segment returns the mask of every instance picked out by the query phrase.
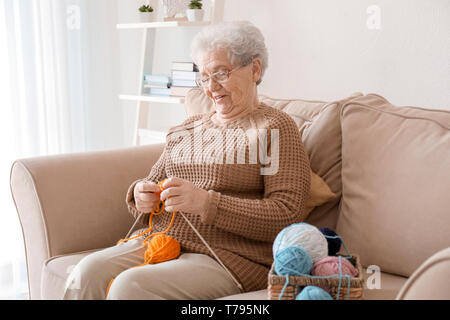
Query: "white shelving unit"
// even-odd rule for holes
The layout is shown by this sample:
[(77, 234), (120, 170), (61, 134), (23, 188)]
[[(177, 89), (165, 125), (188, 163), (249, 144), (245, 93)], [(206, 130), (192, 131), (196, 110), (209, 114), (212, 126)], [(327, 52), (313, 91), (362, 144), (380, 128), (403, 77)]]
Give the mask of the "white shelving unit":
[[(224, 0), (210, 0), (210, 21), (193, 22), (185, 21), (163, 21), (144, 23), (125, 23), (117, 24), (117, 29), (122, 30), (126, 29), (131, 30), (138, 30), (142, 32), (142, 47), (140, 59), (139, 86), (136, 94), (120, 94), (118, 99), (132, 101), (136, 101), (137, 105), (137, 111), (134, 129), (135, 134), (133, 140), (133, 145), (139, 145), (146, 141), (159, 142), (165, 142), (165, 132), (154, 130), (147, 128), (147, 122), (149, 114), (148, 106), (152, 103), (165, 103), (179, 105), (184, 104), (184, 97), (164, 96), (160, 96), (144, 94), (143, 89), (143, 80), (144, 73), (151, 73), (153, 64), (153, 50), (157, 50), (154, 45), (155, 43), (155, 32), (160, 28), (201, 27), (212, 23), (216, 23), (222, 20), (223, 16)], [(154, 6), (156, 13), (159, 10), (158, 5)]]
[(204, 21), (200, 22), (178, 21), (161, 21), (159, 22), (137, 23), (131, 23), (119, 24), (117, 25), (117, 29), (132, 29), (155, 28), (161, 28), (174, 27), (197, 26), (204, 26), (209, 24), (211, 22)]
[(184, 102), (184, 97), (169, 96), (169, 97), (164, 96), (150, 95), (127, 95), (123, 94), (118, 97), (122, 100), (150, 102), (168, 103), (183, 104)]

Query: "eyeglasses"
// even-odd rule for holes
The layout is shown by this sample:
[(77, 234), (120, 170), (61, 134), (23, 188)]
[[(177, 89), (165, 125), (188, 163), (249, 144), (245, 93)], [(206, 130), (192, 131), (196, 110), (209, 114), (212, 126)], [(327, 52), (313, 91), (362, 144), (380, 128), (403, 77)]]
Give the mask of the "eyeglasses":
[(230, 71), (219, 71), (208, 76), (198, 78), (195, 80), (196, 84), (200, 87), (206, 87), (209, 83), (209, 81), (211, 78), (216, 82), (221, 84), (226, 82), (229, 80), (231, 73), (241, 68), (246, 66), (247, 65), (242, 65)]

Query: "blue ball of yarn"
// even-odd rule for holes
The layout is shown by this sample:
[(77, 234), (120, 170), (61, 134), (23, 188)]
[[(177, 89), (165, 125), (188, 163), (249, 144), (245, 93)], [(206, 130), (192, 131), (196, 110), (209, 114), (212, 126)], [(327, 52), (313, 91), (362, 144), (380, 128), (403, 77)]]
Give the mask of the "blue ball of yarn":
[(278, 251), (275, 256), (274, 260), (275, 264), (274, 268), (277, 275), (294, 275), (309, 274), (311, 270), (313, 263), (308, 253), (305, 249), (300, 246), (296, 245), (297, 246), (290, 246)]
[(330, 294), (321, 288), (316, 286), (305, 286), (307, 287), (303, 288), (301, 292), (296, 296), (296, 300), (333, 300), (333, 299)]
[(328, 238), (337, 236), (336, 232), (328, 228), (319, 228), (319, 229), (324, 235), (328, 243), (328, 255), (330, 256), (334, 256), (340, 251), (341, 247), (341, 243), (342, 243), (340, 238)]

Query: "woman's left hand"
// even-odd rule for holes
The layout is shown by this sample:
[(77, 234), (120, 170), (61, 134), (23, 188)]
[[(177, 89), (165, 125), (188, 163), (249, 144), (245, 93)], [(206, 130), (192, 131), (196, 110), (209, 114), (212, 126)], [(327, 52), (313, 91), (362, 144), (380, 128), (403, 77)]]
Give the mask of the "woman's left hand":
[(208, 198), (208, 193), (207, 191), (197, 187), (191, 182), (177, 177), (173, 177), (166, 180), (163, 184), (163, 190), (160, 195), (160, 200), (165, 202), (165, 210), (169, 212), (177, 211), (181, 211), (200, 215), (206, 209)]

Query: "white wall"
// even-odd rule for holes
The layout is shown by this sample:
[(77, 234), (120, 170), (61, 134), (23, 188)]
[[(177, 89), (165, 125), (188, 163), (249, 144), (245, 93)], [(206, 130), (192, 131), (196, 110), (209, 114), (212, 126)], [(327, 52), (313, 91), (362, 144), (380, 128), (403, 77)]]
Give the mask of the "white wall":
[[(118, 66), (122, 60), (117, 51), (119, 47), (118, 37), (116, 29), (118, 14), (116, 6), (109, 6), (111, 0), (103, 0), (89, 1), (85, 0), (82, 4), (81, 21), (81, 29), (82, 33), (79, 47), (77, 47), (81, 52), (80, 57), (84, 75), (83, 84), (83, 89), (87, 94), (83, 97), (77, 97), (84, 100), (80, 105), (87, 105), (84, 111), (85, 121), (86, 151), (117, 148), (123, 146), (123, 139), (124, 125), (128, 126), (123, 120), (123, 111), (117, 97), (120, 90), (117, 79), (120, 75)], [(104, 14), (98, 14), (103, 10)]]
[[(263, 31), (269, 51), (269, 68), (259, 89), (260, 93), (280, 98), (299, 98), (325, 100), (339, 99), (357, 91), (365, 93), (375, 92), (382, 95), (396, 105), (409, 105), (450, 110), (450, 0), (444, 0), (296, 0), (225, 0), (224, 20), (250, 20)], [(176, 58), (183, 59), (189, 57), (189, 43), (196, 29), (158, 30), (156, 40), (157, 52), (154, 71), (164, 73), (170, 72), (170, 61)], [(140, 32), (121, 30), (120, 34), (121, 46), (121, 91), (131, 93), (136, 92), (140, 46)], [(185, 113), (181, 105), (152, 105), (149, 123), (154, 127), (163, 129), (182, 121)], [(136, 9), (142, 2), (137, 0), (117, 0), (119, 4), (119, 22), (137, 21)], [(126, 145), (132, 141), (136, 104), (132, 102), (120, 102), (124, 109), (125, 135)], [(366, 10), (372, 5), (379, 9), (379, 29), (369, 29), (367, 23), (376, 21), (374, 13)]]
[[(120, 46), (120, 72), (118, 75), (120, 78), (120, 93), (127, 94), (137, 94), (139, 71), (141, 33), (134, 30), (118, 30), (113, 30), (118, 34)], [(136, 103), (125, 101), (118, 101), (123, 111), (123, 120), (124, 124), (123, 139), (124, 145), (128, 146), (132, 143), (133, 133), (133, 128), (136, 115)], [(138, 21), (137, 9), (141, 5), (141, 1), (137, 0), (117, 0), (118, 14), (117, 23), (125, 23)], [(118, 99), (117, 95), (115, 98)]]
[[(334, 99), (343, 97), (357, 91), (365, 93), (374, 92), (381, 94), (393, 103), (399, 105), (412, 105), (433, 108), (450, 109), (450, 0), (444, 0), (315, 0), (283, 0), (275, 2), (268, 0), (226, 0), (224, 20), (248, 19), (261, 29), (265, 36), (270, 56), (266, 77), (261, 85), (260, 91), (275, 97), (321, 99)], [(380, 29), (368, 29), (367, 20), (375, 16), (366, 12), (370, 5), (376, 5), (380, 10)]]

